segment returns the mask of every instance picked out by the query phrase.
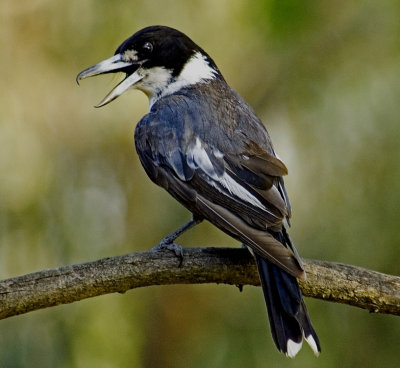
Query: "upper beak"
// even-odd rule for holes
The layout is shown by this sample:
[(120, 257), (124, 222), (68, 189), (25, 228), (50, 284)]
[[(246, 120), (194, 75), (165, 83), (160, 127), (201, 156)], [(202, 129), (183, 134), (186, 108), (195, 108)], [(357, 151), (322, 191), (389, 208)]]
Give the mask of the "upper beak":
[(127, 74), (125, 79), (121, 82), (98, 104), (94, 107), (99, 107), (103, 106), (107, 104), (115, 99), (128, 89), (133, 86), (144, 77), (141, 74), (140, 63), (129, 62), (122, 60), (122, 54), (117, 54), (101, 62), (84, 70), (78, 74), (76, 80), (79, 85), (79, 81), (85, 78), (94, 76), (102, 74), (120, 72), (126, 72), (128, 67), (129, 69), (133, 68), (134, 72), (131, 74)]

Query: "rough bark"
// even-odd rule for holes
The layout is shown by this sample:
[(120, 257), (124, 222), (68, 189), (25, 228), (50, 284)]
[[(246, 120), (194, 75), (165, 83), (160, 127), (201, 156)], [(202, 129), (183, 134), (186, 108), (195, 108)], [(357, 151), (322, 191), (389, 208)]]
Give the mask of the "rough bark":
[[(87, 298), (115, 292), (123, 293), (130, 289), (155, 285), (179, 284), (222, 283), (234, 285), (260, 285), (255, 263), (246, 249), (221, 248), (185, 248), (182, 262), (170, 251), (155, 252), (145, 251), (79, 264), (41, 271), (0, 281), (0, 320), (5, 318), (56, 305), (70, 303)], [(304, 259), (307, 280), (299, 282), (302, 292), (306, 296), (347, 304), (366, 309), (372, 312), (400, 315), (400, 277), (388, 275), (354, 266), (337, 263)]]

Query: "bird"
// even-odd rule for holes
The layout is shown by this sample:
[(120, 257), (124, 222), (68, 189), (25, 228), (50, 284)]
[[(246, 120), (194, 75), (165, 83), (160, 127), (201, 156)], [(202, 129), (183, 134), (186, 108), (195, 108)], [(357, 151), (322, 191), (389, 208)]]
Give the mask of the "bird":
[(136, 125), (134, 137), (136, 150), (143, 168), (152, 181), (163, 188), (192, 213), (192, 219), (164, 238), (154, 250), (166, 248), (171, 249), (182, 256), (182, 249), (174, 242), (181, 234), (205, 219), (247, 247), (255, 258), (267, 309), (272, 337), (278, 350), (292, 359), (299, 352), (305, 339), (317, 357), (321, 351), (320, 342), (310, 320), (297, 280), (306, 278), (302, 261), (287, 231), (291, 214), (291, 207), (282, 177), (288, 173), (286, 166), (276, 155), (268, 132), (254, 111), (237, 92), (229, 86), (213, 59), (199, 46), (183, 33), (171, 27), (156, 25), (141, 29), (123, 42), (116, 50), (114, 55), (80, 72), (76, 79), (78, 83), (85, 78), (110, 73), (125, 73), (125, 78), (110, 91), (96, 107), (104, 106), (128, 90), (135, 89), (144, 92), (149, 100), (149, 111)]

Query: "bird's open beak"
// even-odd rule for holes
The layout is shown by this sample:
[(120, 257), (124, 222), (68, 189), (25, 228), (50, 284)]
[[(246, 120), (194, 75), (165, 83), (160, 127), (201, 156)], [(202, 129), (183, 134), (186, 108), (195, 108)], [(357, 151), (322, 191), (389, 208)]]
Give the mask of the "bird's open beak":
[(115, 99), (128, 89), (132, 87), (144, 77), (141, 73), (140, 63), (129, 62), (122, 60), (122, 54), (117, 54), (101, 62), (84, 70), (78, 74), (76, 80), (78, 84), (80, 80), (85, 78), (103, 74), (121, 72), (127, 73), (125, 79), (121, 82), (98, 104), (94, 107), (102, 107)]

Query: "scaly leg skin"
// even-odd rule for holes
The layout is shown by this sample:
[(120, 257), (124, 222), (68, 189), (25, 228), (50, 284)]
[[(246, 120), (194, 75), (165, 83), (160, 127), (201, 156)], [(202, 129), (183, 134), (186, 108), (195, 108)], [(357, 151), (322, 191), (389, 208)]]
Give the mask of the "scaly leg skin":
[(152, 252), (156, 252), (160, 250), (167, 249), (173, 251), (176, 255), (176, 256), (180, 258), (180, 265), (183, 260), (183, 251), (182, 247), (174, 242), (179, 236), (202, 221), (203, 220), (193, 217), (192, 219), (181, 226), (176, 230), (172, 233), (163, 238), (160, 243), (151, 249)]

